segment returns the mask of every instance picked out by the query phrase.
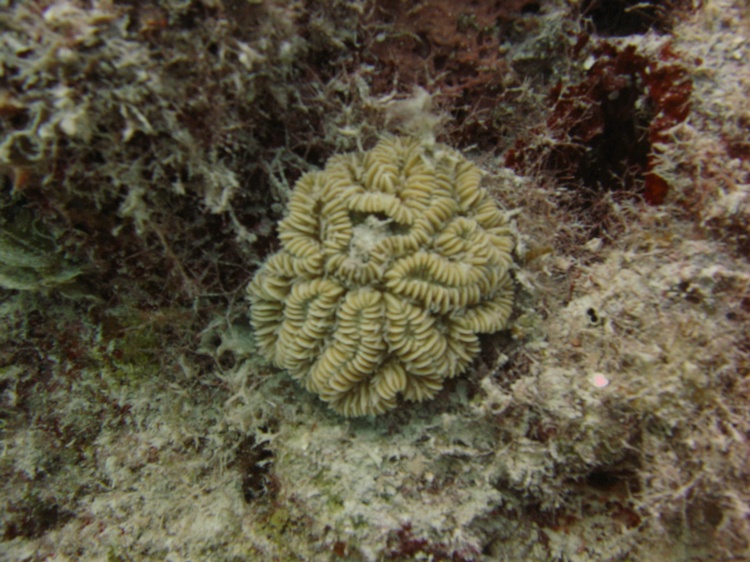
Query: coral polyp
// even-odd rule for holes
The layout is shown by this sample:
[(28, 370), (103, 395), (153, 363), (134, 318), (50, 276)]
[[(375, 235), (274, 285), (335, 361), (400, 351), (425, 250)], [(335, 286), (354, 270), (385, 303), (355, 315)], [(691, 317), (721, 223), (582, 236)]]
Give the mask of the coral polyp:
[(344, 416), (379, 414), (396, 407), (399, 395), (411, 402), (431, 398), (442, 388), (444, 380), (463, 373), (480, 350), (477, 333), (492, 333), (504, 328), (512, 311), (513, 289), (509, 272), (513, 242), (504, 214), (481, 183), (482, 171), (458, 153), (443, 146), (428, 146), (417, 140), (396, 137), (380, 141), (371, 151), (332, 157), (323, 171), (308, 173), (297, 182), (278, 232), (283, 248), (267, 260), (248, 287), (252, 320), (261, 353), (276, 366), (285, 369)]

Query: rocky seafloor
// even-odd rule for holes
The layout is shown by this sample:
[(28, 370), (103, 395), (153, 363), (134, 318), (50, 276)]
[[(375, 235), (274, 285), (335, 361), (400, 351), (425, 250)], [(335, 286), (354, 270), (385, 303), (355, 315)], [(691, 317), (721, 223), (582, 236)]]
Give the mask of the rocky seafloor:
[[(0, 10), (0, 560), (279, 560), (361, 561), (620, 560), (716, 561), (750, 559), (750, 9), (744, 0), (658, 2), (530, 0), (457, 2), (218, 0), (4, 2)], [(507, 330), (481, 337), (481, 351), (465, 374), (450, 380), (431, 401), (406, 402), (378, 417), (344, 418), (257, 353), (245, 291), (259, 265), (279, 248), (275, 230), (296, 179), (341, 153), (368, 149), (389, 133), (448, 145), (485, 170), (484, 185), (505, 212), (514, 236), (515, 307)]]

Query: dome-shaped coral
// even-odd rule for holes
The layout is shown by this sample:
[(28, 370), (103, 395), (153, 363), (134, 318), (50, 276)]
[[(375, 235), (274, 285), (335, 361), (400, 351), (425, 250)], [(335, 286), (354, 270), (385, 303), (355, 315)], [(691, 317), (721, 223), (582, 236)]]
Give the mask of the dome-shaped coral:
[(481, 170), (454, 151), (442, 146), (429, 148), (415, 140), (396, 138), (381, 141), (371, 151), (332, 157), (323, 171), (305, 174), (296, 184), (278, 232), (283, 248), (267, 260), (248, 287), (252, 322), (261, 352), (278, 367), (284, 368), (339, 412), (349, 416), (381, 413), (395, 407), (399, 393), (412, 402), (431, 398), (441, 389), (444, 379), (463, 373), (480, 349), (477, 334), (496, 332), (505, 326), (512, 309), (512, 284), (508, 273), (513, 243), (503, 215), (486, 190), (480, 186)]

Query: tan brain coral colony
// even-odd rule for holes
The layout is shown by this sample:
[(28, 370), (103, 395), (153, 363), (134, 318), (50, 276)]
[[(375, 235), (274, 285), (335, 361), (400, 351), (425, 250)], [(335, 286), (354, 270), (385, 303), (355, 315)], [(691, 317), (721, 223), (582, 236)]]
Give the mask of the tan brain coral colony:
[(248, 287), (252, 322), (261, 353), (275, 365), (285, 369), (342, 414), (352, 416), (382, 413), (395, 407), (399, 394), (411, 402), (431, 398), (441, 389), (444, 380), (464, 372), (480, 350), (477, 333), (492, 333), (505, 327), (512, 308), (512, 284), (509, 274), (513, 241), (503, 215), (488, 192), (480, 186), (481, 170), (454, 151), (442, 146), (428, 148), (416, 140), (393, 138), (379, 142), (371, 151), (332, 157), (323, 171), (305, 174), (296, 184), (278, 232), (283, 248), (267, 260)]

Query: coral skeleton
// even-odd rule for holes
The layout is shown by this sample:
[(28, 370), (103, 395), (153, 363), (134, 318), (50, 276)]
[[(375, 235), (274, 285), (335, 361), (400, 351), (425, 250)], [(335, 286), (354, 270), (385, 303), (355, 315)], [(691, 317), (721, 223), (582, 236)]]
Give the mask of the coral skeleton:
[(399, 394), (411, 402), (432, 398), (442, 387), (444, 380), (464, 372), (480, 350), (478, 333), (492, 333), (504, 328), (512, 311), (513, 291), (509, 272), (513, 240), (504, 215), (481, 183), (481, 170), (456, 152), (442, 146), (429, 146), (413, 139), (395, 137), (381, 141), (371, 151), (333, 157), (323, 171), (308, 173), (297, 182), (288, 205), (288, 215), (278, 224), (282, 250), (270, 257), (248, 287), (252, 320), (261, 353), (275, 365), (287, 371), (345, 416), (376, 415), (395, 408)]

